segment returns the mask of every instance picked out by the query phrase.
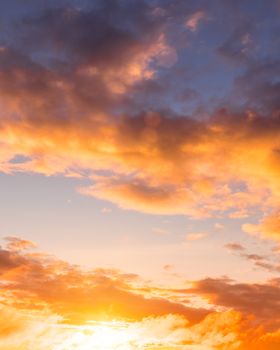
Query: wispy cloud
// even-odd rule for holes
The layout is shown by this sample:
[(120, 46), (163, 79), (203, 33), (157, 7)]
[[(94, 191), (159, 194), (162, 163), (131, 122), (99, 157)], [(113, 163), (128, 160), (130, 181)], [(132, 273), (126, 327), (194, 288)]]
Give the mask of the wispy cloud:
[(196, 233), (190, 233), (186, 235), (186, 240), (189, 241), (194, 241), (202, 239), (208, 236), (208, 233), (204, 232), (200, 232)]

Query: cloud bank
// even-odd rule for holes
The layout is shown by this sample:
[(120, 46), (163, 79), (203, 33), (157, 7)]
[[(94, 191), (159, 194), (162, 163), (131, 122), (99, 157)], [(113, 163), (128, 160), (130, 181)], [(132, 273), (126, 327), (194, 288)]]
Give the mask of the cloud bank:
[[(273, 78), (279, 71), (279, 59), (259, 57), (253, 61), (246, 56), (243, 73), (236, 76), (226, 105), (221, 101), (215, 105), (202, 106), (207, 116), (202, 118), (198, 112), (178, 113), (173, 102), (169, 107), (151, 106), (143, 91), (150, 91), (155, 100), (158, 89), (162, 92), (162, 101), (169, 94), (170, 86), (164, 80), (164, 74), (169, 74), (180, 85), (180, 74), (177, 62), (183, 46), (170, 38), (180, 32), (174, 21), (183, 29), (188, 22), (191, 31), (198, 31), (200, 23), (211, 9), (206, 6), (203, 11), (177, 2), (182, 14), (166, 4), (156, 8), (144, 1), (127, 2), (110, 1), (110, 3), (98, 2), (92, 7), (48, 7), (19, 19), (16, 24), (21, 34), (13, 32), (3, 42), (0, 52), (0, 92), (1, 96), (0, 133), (1, 152), (0, 165), (1, 172), (33, 172), (48, 175), (62, 174), (92, 181), (92, 185), (78, 189), (81, 193), (112, 202), (122, 208), (155, 214), (179, 214), (197, 217), (208, 217), (222, 214), (234, 218), (244, 218), (260, 210), (269, 213), (279, 209), (279, 136), (280, 130), (279, 107), (279, 82)], [(224, 50), (239, 40), (243, 41), (247, 27), (234, 19), (238, 35), (229, 34), (230, 45), (224, 42)], [(243, 102), (233, 109), (231, 100), (237, 98)], [(278, 240), (278, 235), (262, 234)], [(236, 55), (227, 49), (227, 55)]]
[[(45, 350), (53, 349), (60, 350), (73, 349), (77, 346), (87, 349), (95, 348), (138, 349), (203, 349), (207, 350), (222, 349), (276, 349), (279, 344), (280, 325), (279, 314), (279, 281), (275, 280), (260, 284), (237, 283), (226, 279), (207, 279), (193, 282), (190, 288), (169, 291), (170, 298), (154, 296), (160, 289), (155, 286), (146, 286), (139, 276), (114, 270), (96, 269), (89, 272), (26, 246), (28, 241), (14, 238), (17, 242), (16, 248), (12, 245), (9, 237), (7, 247), (0, 250), (1, 290), (1, 303), (0, 344), (2, 349), (19, 349), (28, 350), (34, 348)], [(191, 305), (191, 295), (201, 296), (210, 303), (210, 309), (199, 309)], [(177, 293), (185, 295), (185, 302), (176, 301)]]

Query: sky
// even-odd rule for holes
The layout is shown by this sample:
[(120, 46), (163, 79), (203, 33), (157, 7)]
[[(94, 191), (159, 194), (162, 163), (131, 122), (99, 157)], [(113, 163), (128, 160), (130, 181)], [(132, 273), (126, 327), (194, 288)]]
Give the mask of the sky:
[(280, 90), (280, 0), (105, 0), (10, 0), (0, 2), (0, 321), (0, 347), (4, 350), (91, 350), (95, 349), (150, 350), (275, 350), (280, 348)]

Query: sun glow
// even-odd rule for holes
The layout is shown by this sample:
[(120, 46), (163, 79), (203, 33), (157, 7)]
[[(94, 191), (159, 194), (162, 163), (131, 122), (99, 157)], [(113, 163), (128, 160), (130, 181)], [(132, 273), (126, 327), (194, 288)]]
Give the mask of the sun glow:
[(135, 346), (137, 342), (137, 334), (129, 327), (129, 323), (123, 322), (117, 322), (114, 321), (110, 322), (93, 322), (89, 325), (83, 326), (69, 327), (69, 330), (71, 330), (71, 335), (60, 344), (53, 349), (56, 350), (90, 350), (97, 349), (103, 350), (116, 349), (131, 350), (137, 348)]
[(172, 349), (205, 350), (205, 348), (194, 346), (184, 345), (180, 345), (177, 336), (180, 338), (180, 334), (174, 334), (168, 332), (165, 334), (154, 328), (155, 324), (153, 319), (146, 319), (146, 321), (136, 322), (121, 322), (117, 321), (105, 322), (100, 322), (94, 321), (87, 325), (79, 326), (62, 326), (63, 340), (60, 338), (59, 343), (51, 349), (54, 350), (138, 350), (153, 350), (157, 349), (168, 350)]

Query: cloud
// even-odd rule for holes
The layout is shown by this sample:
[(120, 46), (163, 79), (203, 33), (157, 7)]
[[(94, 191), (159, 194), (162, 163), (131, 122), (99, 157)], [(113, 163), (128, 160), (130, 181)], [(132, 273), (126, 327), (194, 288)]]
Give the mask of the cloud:
[(159, 317), (150, 317), (137, 322), (94, 323), (80, 326), (71, 326), (63, 324), (55, 315), (45, 313), (27, 314), (12, 308), (2, 307), (0, 311), (1, 319), (5, 319), (6, 327), (1, 329), (0, 338), (1, 350), (14, 350), (18, 349), (27, 350), (34, 348), (42, 350), (51, 350), (56, 349), (67, 350), (79, 347), (85, 350), (98, 349), (126, 349), (131, 350), (144, 348), (149, 350), (158, 349), (166, 350), (175, 348), (212, 350), (217, 349), (241, 350), (250, 349), (264, 350), (268, 349), (277, 350), (279, 346), (279, 331), (267, 332), (260, 328), (255, 328), (252, 322), (236, 312), (231, 311), (210, 315), (197, 325), (190, 325), (181, 315), (170, 315)]
[[(199, 348), (205, 350), (222, 349), (243, 350), (252, 348), (261, 350), (278, 348), (280, 342), (279, 295), (280, 286), (278, 278), (262, 284), (237, 283), (225, 278), (221, 279), (208, 279), (192, 282), (192, 286), (183, 290), (165, 290), (161, 287), (140, 285), (144, 282), (136, 275), (101, 268), (87, 271), (43, 253), (33, 250), (26, 251), (23, 245), (16, 250), (4, 248), (0, 252), (1, 281), (0, 330), (0, 349), (9, 350), (18, 349), (29, 350), (33, 348), (44, 350), (68, 350), (78, 346), (86, 350), (94, 348), (110, 348), (123, 349), (125, 345), (130, 350), (145, 348), (150, 349), (172, 349), (179, 346), (186, 349)], [(208, 299), (211, 309), (195, 309), (187, 298), (193, 296)], [(184, 297), (184, 301), (176, 301), (178, 294)], [(173, 267), (165, 265), (167, 271)], [(160, 293), (166, 297), (159, 297)]]
[(245, 62), (251, 59), (252, 54), (255, 48), (255, 46), (252, 34), (254, 31), (253, 25), (246, 23), (242, 23), (239, 27), (235, 28), (233, 32), (229, 37), (218, 49), (218, 53), (228, 60), (230, 62), (236, 63), (240, 63)]
[(206, 13), (202, 11), (197, 11), (188, 18), (185, 24), (187, 28), (194, 32), (197, 30), (199, 25), (202, 20), (206, 18)]
[(19, 249), (15, 250), (9, 245), (9, 249), (0, 249), (1, 292), (3, 304), (14, 306), (24, 310), (39, 310), (48, 309), (64, 318), (66, 322), (79, 323), (92, 319), (102, 319), (113, 318), (137, 320), (150, 315), (164, 315), (170, 313), (185, 315), (191, 322), (195, 322), (207, 314), (207, 310), (192, 308), (181, 303), (177, 303), (151, 294), (147, 296), (143, 295), (142, 291), (135, 286), (138, 276), (131, 274), (123, 274), (115, 270), (98, 269), (91, 271), (83, 271), (78, 267), (57, 259), (51, 256), (34, 251), (28, 252)]
[(9, 236), (4, 239), (8, 242), (7, 247), (7, 249), (13, 251), (21, 250), (26, 249), (35, 248), (36, 246), (37, 245), (33, 242), (28, 240), (21, 239), (20, 237), (10, 236)]
[(232, 251), (243, 251), (245, 249), (241, 244), (237, 243), (228, 243), (224, 246), (228, 249)]
[[(137, 88), (146, 84), (157, 85), (159, 77), (175, 63), (179, 50), (170, 38), (168, 10), (175, 14), (181, 24), (182, 15), (166, 6), (160, 16), (155, 14), (153, 7), (142, 1), (125, 2), (98, 2), (98, 6), (90, 9), (73, 7), (47, 8), (39, 13), (34, 13), (18, 22), (20, 37), (13, 32), (13, 46), (6, 42), (0, 52), (0, 93), (1, 97), (0, 136), (1, 149), (0, 162), (0, 171), (8, 173), (17, 172), (34, 172), (48, 175), (63, 174), (93, 181), (88, 187), (78, 189), (81, 193), (114, 203), (124, 209), (141, 211), (146, 213), (171, 215), (178, 214), (196, 217), (209, 217), (227, 215), (232, 218), (245, 217), (259, 210), (277, 210), (279, 203), (279, 138), (280, 128), (277, 99), (278, 85), (272, 78), (279, 68), (279, 62), (262, 59), (254, 63), (235, 80), (235, 89), (242, 92), (244, 104), (239, 108), (209, 109), (207, 118), (201, 119), (194, 115), (181, 114), (171, 106), (167, 109), (147, 107), (145, 103), (137, 104)], [(201, 13), (185, 9), (184, 16), (194, 13), (193, 28), (199, 23)], [(174, 67), (174, 85), (179, 73)]]
[[(185, 46), (208, 14), (210, 4), (200, 11), (195, 3), (178, 0), (162, 3), (163, 8), (154, 8), (149, 1), (111, 1), (94, 1), (94, 6), (71, 6), (71, 2), (43, 6), (24, 17), (18, 11), (19, 20), (3, 30), (0, 52), (0, 171), (6, 173), (21, 172), (71, 176), (92, 181), (89, 186), (77, 189), (82, 193), (114, 203), (122, 208), (153, 214), (180, 214), (195, 217), (217, 217), (244, 218), (261, 211), (269, 214), (258, 223), (243, 224), (244, 232), (279, 241), (279, 139), (280, 133), (279, 104), (279, 82), (276, 78), (280, 66), (278, 57), (258, 57), (255, 32), (263, 22), (254, 26), (227, 21), (227, 12), (221, 26), (211, 27), (208, 31), (232, 28), (217, 50), (228, 61), (245, 65), (235, 80), (230, 95), (216, 105), (210, 99), (198, 108), (185, 108), (189, 102), (201, 103), (201, 97), (193, 88), (199, 82), (191, 77), (197, 74), (197, 70), (185, 65), (183, 61), (200, 63), (201, 57), (208, 61), (209, 53), (203, 40), (198, 42), (199, 61), (194, 54), (198, 45)], [(104, 336), (104, 328), (85, 328), (92, 321), (118, 319), (122, 342), (126, 334), (134, 334), (126, 348), (131, 349), (131, 341), (137, 349), (176, 348), (211, 350), (215, 349), (270, 350), (279, 349), (280, 340), (279, 325), (279, 278), (261, 283), (238, 283), (225, 278), (210, 278), (194, 282), (191, 289), (165, 291), (155, 287), (149, 287), (136, 275), (101, 268), (88, 271), (37, 251), (33, 242), (16, 237), (8, 237), (7, 246), (0, 249), (0, 290), (1, 294), (0, 327), (0, 348), (6, 350), (20, 349), (67, 350), (72, 348), (95, 349), (98, 336)], [(258, 267), (274, 273), (279, 272), (279, 267), (270, 257), (245, 251), (240, 243), (230, 243), (225, 246)], [(191, 297), (207, 299), (210, 308), (198, 309), (191, 304)], [(235, 20), (241, 14), (236, 11), (242, 2), (226, 2), (221, 6), (229, 6)], [(198, 79), (208, 80), (211, 60), (210, 65), (200, 71)], [(105, 328), (107, 342), (116, 335), (115, 330)], [(203, 238), (204, 232), (189, 235), (190, 240)], [(171, 265), (165, 265), (165, 271), (171, 270)], [(212, 47), (211, 58), (217, 49)]]
[(254, 235), (257, 235), (264, 239), (270, 239), (278, 241), (280, 240), (280, 217), (278, 212), (275, 213), (266, 217), (258, 224), (254, 224), (246, 223), (242, 225), (242, 228), (244, 232)]
[[(278, 124), (277, 120), (258, 118), (250, 121), (250, 116), (232, 116), (227, 115), (207, 123), (157, 113), (160, 123), (155, 126), (149, 124), (149, 112), (132, 118), (124, 118), (114, 122), (101, 118), (94, 121), (87, 119), (76, 122), (52, 120), (41, 114), (41, 122), (33, 120), (27, 117), (21, 121), (6, 120), (1, 123), (0, 136), (3, 147), (1, 171), (33, 171), (49, 175), (57, 173), (92, 172), (90, 176), (95, 184), (80, 191), (115, 203), (123, 208), (155, 213), (196, 215), (207, 216), (220, 212), (231, 211), (230, 215), (263, 206), (277, 200), (279, 194), (277, 176), (277, 155), (274, 150), (277, 145)], [(93, 174), (101, 169), (113, 172), (113, 176), (101, 177)], [(18, 154), (24, 154), (28, 160), (19, 164), (11, 161)], [(252, 158), (251, 153), (256, 152), (255, 143), (263, 145), (258, 150), (259, 156)], [(245, 187), (242, 192), (237, 189), (235, 183), (243, 183)], [(227, 148), (227, 156), (224, 160), (222, 148)], [(236, 143), (227, 138), (229, 131)], [(237, 166), (240, 170), (237, 175), (234, 170)], [(261, 164), (263, 169), (257, 172)]]
[(103, 323), (93, 322), (92, 324), (77, 326), (71, 326), (62, 324), (56, 315), (39, 313), (40, 314), (25, 313), (11, 308), (5, 307), (0, 310), (1, 316), (8, 317), (6, 323), (6, 327), (0, 334), (0, 341), (1, 349), (6, 350), (17, 350), (19, 347), (23, 350), (28, 350), (32, 348), (43, 350), (51, 350), (55, 349), (66, 350), (73, 349), (77, 347), (87, 350), (93, 349), (126, 349), (131, 350), (144, 348), (147, 349), (171, 349), (175, 347), (181, 347), (185, 348), (184, 344), (188, 344), (185, 349), (196, 348), (198, 345), (200, 349), (207, 350), (225, 347), (229, 349), (235, 349), (239, 343), (238, 324), (240, 320), (240, 316), (232, 312), (221, 315), (212, 315), (196, 326), (190, 326), (185, 318), (179, 315), (170, 315), (159, 317), (150, 317), (137, 322), (109, 323)]
[(213, 278), (209, 278), (195, 282), (193, 287), (189, 290), (207, 299), (210, 303), (233, 309), (247, 315), (254, 315), (258, 323), (274, 329), (278, 327), (280, 323), (279, 314), (279, 289), (280, 291), (279, 279), (273, 279), (267, 283), (255, 283), (251, 284), (234, 282), (226, 278), (217, 279)]
[(273, 77), (279, 75), (280, 69), (279, 59), (268, 59), (263, 60), (255, 60), (249, 64), (247, 68), (243, 74), (236, 78), (233, 86), (234, 90), (233, 98), (235, 96), (234, 103), (238, 104), (237, 99), (243, 102), (243, 108), (246, 108), (250, 110), (256, 110), (264, 115), (272, 117), (272, 119), (277, 118), (279, 114), (279, 109), (280, 103), (277, 97), (279, 94), (280, 85), (278, 80)]
[(200, 233), (191, 233), (186, 235), (186, 240), (189, 241), (194, 241), (202, 239), (208, 236), (208, 233), (202, 232), (198, 232)]
[(263, 269), (271, 273), (279, 273), (280, 269), (279, 262), (274, 260), (274, 258), (273, 254), (266, 255), (262, 255), (254, 253), (247, 253), (245, 249), (245, 247), (238, 243), (229, 243), (224, 246), (230, 251), (238, 254), (241, 258), (253, 263), (255, 268), (262, 269)]
[(163, 269), (166, 271), (170, 271), (174, 269), (174, 266), (169, 264), (167, 264), (163, 266)]

